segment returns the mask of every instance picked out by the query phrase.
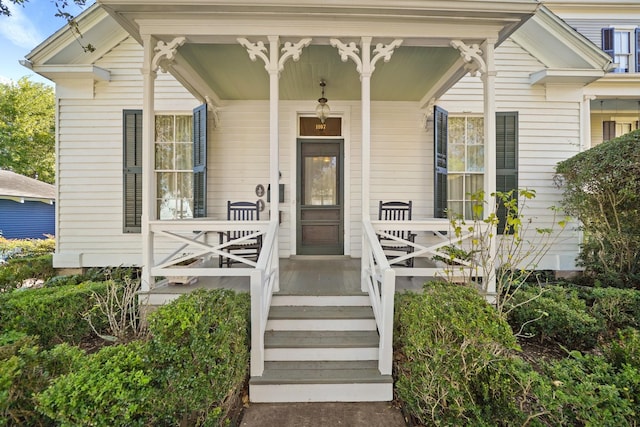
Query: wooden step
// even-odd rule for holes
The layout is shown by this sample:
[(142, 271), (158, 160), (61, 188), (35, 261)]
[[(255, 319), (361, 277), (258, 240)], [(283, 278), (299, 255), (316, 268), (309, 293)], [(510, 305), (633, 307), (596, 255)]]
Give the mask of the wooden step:
[(308, 330), (323, 331), (369, 330), (368, 331), (376, 330), (376, 324), (371, 306), (272, 306), (269, 313), (269, 317), (266, 328), (268, 330)]
[(378, 360), (378, 353), (379, 337), (376, 331), (266, 331), (265, 336), (265, 361), (311, 361), (364, 360)]
[(362, 293), (342, 295), (321, 295), (317, 296), (309, 295), (279, 294), (273, 294), (271, 306), (356, 306), (370, 306), (370, 301), (369, 297), (366, 293)]
[(261, 377), (251, 377), (249, 385), (252, 402), (316, 402), (339, 401), (345, 402), (364, 401), (390, 401), (393, 397), (393, 381), (391, 375), (380, 375), (377, 366), (377, 360), (362, 360), (360, 361), (332, 361), (310, 362), (301, 361), (279, 362), (265, 362), (265, 371)]

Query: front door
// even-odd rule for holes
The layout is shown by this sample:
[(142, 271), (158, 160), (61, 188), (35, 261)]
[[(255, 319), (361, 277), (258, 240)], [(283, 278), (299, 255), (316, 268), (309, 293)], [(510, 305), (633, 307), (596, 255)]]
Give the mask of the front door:
[(297, 255), (342, 255), (344, 251), (343, 167), (343, 147), (344, 143), (343, 139), (328, 140), (298, 139), (297, 144), (297, 247)]

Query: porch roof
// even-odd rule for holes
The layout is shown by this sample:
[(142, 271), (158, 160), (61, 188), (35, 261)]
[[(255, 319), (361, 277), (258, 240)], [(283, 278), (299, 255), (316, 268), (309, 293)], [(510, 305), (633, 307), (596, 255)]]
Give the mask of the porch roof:
[(534, 0), (494, 0), (490, 1), (464, 0), (401, 0), (390, 3), (386, 0), (314, 1), (310, 0), (250, 1), (226, 0), (193, 0), (189, 1), (165, 0), (98, 0), (99, 5), (133, 37), (141, 42), (146, 35), (167, 43), (177, 37), (187, 38), (168, 70), (200, 100), (210, 99), (215, 104), (222, 104), (227, 100), (269, 100), (268, 76), (261, 61), (251, 62), (245, 49), (236, 40), (244, 36), (252, 42), (267, 41), (267, 36), (278, 35), (282, 43), (311, 37), (311, 45), (303, 50), (299, 62), (289, 61), (280, 76), (280, 100), (316, 99), (319, 94), (318, 84), (321, 79), (327, 81), (326, 95), (331, 100), (347, 100), (360, 99), (359, 75), (352, 63), (342, 61), (336, 49), (329, 45), (330, 38), (339, 38), (343, 43), (358, 42), (363, 35), (373, 37), (373, 45), (403, 39), (402, 46), (395, 49), (392, 61), (379, 64), (372, 80), (371, 99), (391, 101), (422, 101), (424, 105), (431, 99), (438, 97), (467, 72), (459, 51), (450, 45), (451, 40), (461, 40), (467, 45), (480, 44), (486, 40), (499, 44), (536, 12), (539, 4)]

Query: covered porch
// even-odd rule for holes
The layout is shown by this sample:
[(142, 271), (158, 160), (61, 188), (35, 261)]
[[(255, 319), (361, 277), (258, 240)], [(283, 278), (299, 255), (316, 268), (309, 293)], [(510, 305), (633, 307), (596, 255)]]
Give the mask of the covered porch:
[[(390, 10), (384, 1), (321, 6), (308, 0), (272, 5), (214, 1), (187, 5), (173, 1), (140, 2), (101, 0), (103, 6), (144, 48), (142, 130), (142, 239), (143, 297), (153, 298), (171, 287), (167, 278), (178, 276), (195, 277), (198, 282), (179, 289), (190, 289), (200, 286), (244, 287), (251, 293), (251, 372), (253, 401), (299, 399), (312, 400), (335, 399), (391, 400), (393, 309), (394, 294), (402, 286), (415, 287), (429, 278), (462, 274), (484, 279), (488, 295), (496, 291), (491, 276), (472, 261), (453, 257), (448, 265), (436, 265), (434, 258), (451, 258), (443, 248), (451, 243), (451, 230), (442, 205), (446, 200), (446, 121), (434, 126), (434, 108), (439, 98), (467, 73), (480, 75), (483, 89), (484, 121), (484, 188), (487, 195), (495, 191), (495, 48), (535, 12), (538, 3), (527, 0), (499, 0), (488, 2), (402, 2)], [(339, 178), (347, 184), (335, 192), (343, 205), (339, 213), (338, 250), (347, 260), (297, 259), (300, 251), (294, 243), (303, 234), (300, 191), (294, 142), (311, 136), (318, 146), (333, 140), (320, 134), (302, 135), (299, 118), (312, 117), (319, 81), (328, 81), (336, 108), (331, 114), (343, 120), (337, 139), (342, 141), (344, 168)], [(157, 76), (160, 70), (168, 72), (205, 106), (194, 130), (194, 138), (193, 218), (160, 220), (157, 208), (159, 188), (154, 155)], [(358, 325), (369, 323), (367, 335), (375, 334), (375, 348), (294, 352), (293, 348), (271, 349), (269, 341), (276, 306), (309, 307), (317, 304), (335, 307), (369, 307), (372, 323), (358, 318)], [(430, 136), (418, 136), (414, 145), (425, 140), (434, 146), (428, 170), (429, 180), (421, 181), (409, 175), (382, 192), (376, 182), (371, 144), (382, 143), (380, 135), (394, 132), (395, 120), (387, 118), (384, 129), (373, 135), (372, 108), (374, 104), (391, 116), (397, 104), (421, 118), (411, 132), (417, 134), (430, 126)], [(216, 156), (222, 165), (225, 145), (255, 137), (254, 152), (243, 153), (269, 180), (268, 221), (226, 221), (217, 209), (234, 190), (213, 188), (223, 178), (206, 163)], [(314, 354), (342, 354), (343, 361), (373, 363), (376, 379), (367, 374), (351, 389), (340, 382), (345, 394), (335, 397), (336, 382), (313, 380), (314, 392), (292, 379), (269, 379), (276, 362), (335, 361), (315, 358)], [(430, 193), (431, 199), (411, 221), (376, 220), (375, 207), (382, 197), (400, 199), (411, 197), (406, 187), (415, 187), (415, 194)], [(263, 242), (257, 261), (229, 254), (224, 247), (258, 236)], [(266, 103), (266, 133), (257, 138), (246, 128), (257, 103)], [(413, 252), (388, 257), (378, 240), (381, 235), (413, 248)], [(231, 107), (248, 114), (224, 135), (216, 134)], [(220, 243), (218, 235), (233, 229), (250, 233), (234, 241)], [(388, 234), (392, 230), (409, 230), (419, 237), (413, 242)], [(220, 256), (240, 262), (238, 267), (220, 268), (216, 261)], [(289, 189), (282, 207), (279, 190), (284, 170)], [(476, 229), (454, 239), (461, 242), (476, 238)], [(321, 340), (333, 340), (338, 333), (331, 325)], [(413, 268), (397, 266), (411, 257), (416, 260)], [(375, 384), (369, 396), (360, 385)], [(358, 300), (354, 306), (349, 298), (351, 291)], [(281, 224), (282, 212), (292, 214)], [(304, 293), (313, 287), (318, 295)], [(331, 285), (331, 295), (321, 294)], [(288, 117), (281, 115), (286, 104)], [(247, 198), (239, 192), (234, 198)]]

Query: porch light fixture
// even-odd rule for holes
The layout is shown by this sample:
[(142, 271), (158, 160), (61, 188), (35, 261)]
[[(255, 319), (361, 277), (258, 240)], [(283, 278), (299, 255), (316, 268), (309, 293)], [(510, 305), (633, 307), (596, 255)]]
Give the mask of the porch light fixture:
[(328, 100), (325, 96), (325, 90), (326, 82), (323, 80), (320, 81), (320, 86), (322, 89), (321, 98), (318, 99), (318, 104), (316, 107), (316, 115), (324, 125), (326, 119), (330, 114), (330, 109), (327, 103)]

